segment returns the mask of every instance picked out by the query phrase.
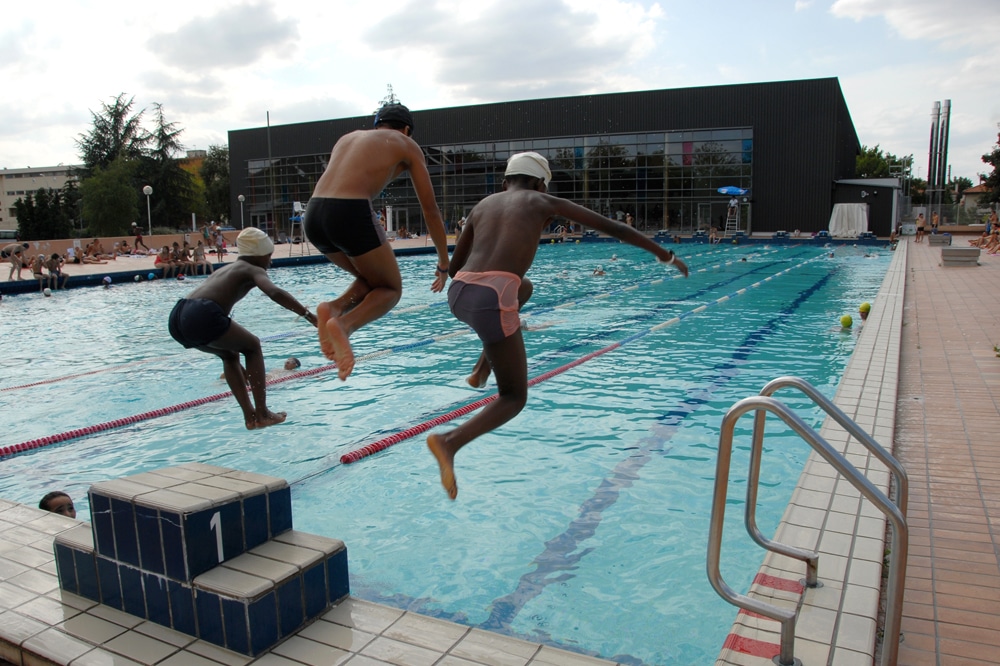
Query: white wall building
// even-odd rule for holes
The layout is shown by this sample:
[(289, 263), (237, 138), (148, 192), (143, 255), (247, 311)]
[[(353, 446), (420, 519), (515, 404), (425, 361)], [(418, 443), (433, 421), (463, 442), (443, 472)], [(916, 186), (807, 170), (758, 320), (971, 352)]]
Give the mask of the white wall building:
[(82, 164), (65, 166), (61, 164), (57, 166), (34, 168), (30, 167), (0, 170), (0, 231), (5, 236), (13, 237), (13, 233), (17, 228), (16, 212), (14, 206), (16, 201), (43, 188), (60, 189), (71, 179), (77, 179), (71, 172), (83, 168)]

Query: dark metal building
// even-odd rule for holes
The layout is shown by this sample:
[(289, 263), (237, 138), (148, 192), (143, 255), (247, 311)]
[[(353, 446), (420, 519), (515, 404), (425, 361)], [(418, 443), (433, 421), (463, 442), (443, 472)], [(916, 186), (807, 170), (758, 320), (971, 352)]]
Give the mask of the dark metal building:
[[(853, 178), (859, 142), (837, 78), (820, 79), (580, 96), (414, 111), (415, 138), (425, 150), (437, 200), (449, 227), (482, 198), (499, 189), (508, 155), (525, 150), (539, 151), (550, 160), (554, 176), (550, 192), (619, 219), (631, 213), (640, 229), (682, 232), (724, 226), (729, 196), (718, 193), (718, 187), (733, 186), (750, 190), (740, 206), (740, 228), (747, 232), (820, 231), (828, 226), (837, 180)], [(306, 204), (335, 142), (344, 133), (371, 126), (371, 116), (230, 131), (229, 135), (232, 223), (265, 227), (276, 233), (288, 230), (297, 203)], [(391, 209), (394, 226), (424, 231), (414, 191), (405, 175), (388, 187), (375, 205)], [(873, 219), (871, 230), (882, 236), (889, 233), (888, 223), (883, 231)]]

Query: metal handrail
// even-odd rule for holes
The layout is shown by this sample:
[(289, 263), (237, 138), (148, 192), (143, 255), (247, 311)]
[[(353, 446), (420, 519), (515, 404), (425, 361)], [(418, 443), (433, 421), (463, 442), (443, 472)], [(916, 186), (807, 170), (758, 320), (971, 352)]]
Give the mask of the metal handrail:
[[(906, 471), (894, 457), (832, 402), (806, 381), (798, 377), (786, 376), (771, 380), (758, 394), (769, 397), (782, 388), (788, 387), (797, 388), (812, 400), (888, 467), (895, 477), (897, 492), (896, 504), (903, 515), (907, 516), (908, 490), (908, 477)], [(750, 460), (745, 519), (746, 528), (752, 539), (763, 548), (806, 562), (805, 586), (810, 588), (819, 587), (817, 567), (818, 555), (768, 540), (757, 527), (755, 515), (760, 465), (760, 458), (752, 453), (758, 448), (753, 448)], [(755, 443), (763, 439), (765, 413), (758, 411), (755, 417), (753, 436)], [(898, 593), (900, 605), (902, 601), (902, 590)], [(890, 591), (890, 598), (896, 591)]]
[[(737, 420), (747, 412), (755, 411), (755, 427), (751, 450), (751, 459), (758, 468), (763, 445), (762, 429), (758, 432), (758, 422), (768, 410), (778, 416), (855, 487), (863, 495), (877, 506), (892, 524), (889, 591), (893, 603), (886, 611), (886, 637), (898, 636), (908, 540), (908, 531), (904, 515), (898, 506), (862, 475), (846, 458), (781, 402), (769, 396), (759, 395), (738, 401), (726, 412), (721, 425), (715, 487), (708, 545), (707, 570), (709, 581), (720, 596), (738, 607), (769, 617), (781, 624), (780, 654), (774, 660), (781, 666), (793, 666), (800, 663), (794, 656), (794, 640), (796, 613), (735, 592), (722, 578), (719, 567), (734, 430)], [(769, 548), (811, 563), (814, 579), (819, 555), (770, 541), (759, 535)], [(898, 640), (884, 640), (882, 662), (884, 666), (894, 666), (898, 653)], [(803, 384), (814, 392), (813, 388), (800, 380), (789, 382), (792, 378), (780, 378), (766, 387), (776, 390), (775, 382), (782, 386)], [(861, 430), (837, 409), (838, 415), (853, 425), (849, 430)]]

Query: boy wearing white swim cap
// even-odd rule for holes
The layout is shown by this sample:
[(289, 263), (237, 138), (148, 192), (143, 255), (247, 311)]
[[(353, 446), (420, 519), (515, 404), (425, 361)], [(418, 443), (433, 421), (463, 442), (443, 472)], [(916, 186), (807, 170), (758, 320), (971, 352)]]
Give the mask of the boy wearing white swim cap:
[[(246, 429), (256, 429), (284, 422), (286, 412), (271, 412), (266, 405), (266, 372), (260, 340), (230, 317), (231, 309), (254, 288), (258, 288), (276, 303), (304, 318), (315, 326), (317, 322), (316, 317), (290, 293), (278, 287), (269, 279), (266, 270), (270, 265), (274, 246), (267, 234), (258, 228), (250, 227), (243, 230), (237, 238), (238, 260), (215, 271), (186, 297), (179, 300), (170, 314), (168, 328), (171, 336), (186, 348), (194, 348), (217, 356), (223, 360), (225, 378), (243, 413)], [(240, 364), (241, 353), (245, 359), (246, 373)]]
[(501, 192), (488, 196), (475, 206), (466, 219), (465, 228), (454, 251), (449, 272), (453, 280), (448, 293), (452, 314), (475, 330), (482, 342), (483, 351), (467, 382), (474, 387), (484, 386), (492, 370), (497, 383), (498, 397), (456, 429), (428, 436), (427, 442), (440, 467), (441, 481), (451, 500), (458, 495), (453, 467), (455, 455), (465, 444), (514, 418), (524, 407), (527, 397), (527, 363), (519, 319), (519, 310), (532, 294), (533, 284), (523, 277), (532, 264), (544, 229), (558, 216), (608, 234), (651, 253), (661, 262), (672, 265), (686, 276), (688, 268), (672, 251), (665, 249), (634, 228), (566, 200), (547, 194), (547, 186), (553, 177), (546, 157), (534, 152), (513, 154), (509, 159)]

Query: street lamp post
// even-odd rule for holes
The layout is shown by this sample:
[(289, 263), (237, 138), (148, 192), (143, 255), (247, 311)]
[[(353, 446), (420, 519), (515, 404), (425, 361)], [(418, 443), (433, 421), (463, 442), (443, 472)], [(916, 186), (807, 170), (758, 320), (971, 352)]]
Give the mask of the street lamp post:
[(244, 227), (244, 206), (245, 196), (241, 193), (238, 197), (238, 201), (240, 202), (241, 212), (241, 231)]
[(147, 214), (148, 222), (149, 236), (152, 236), (151, 209), (150, 201), (150, 197), (153, 192), (153, 188), (148, 185), (144, 186), (142, 191), (146, 195), (147, 199)]

